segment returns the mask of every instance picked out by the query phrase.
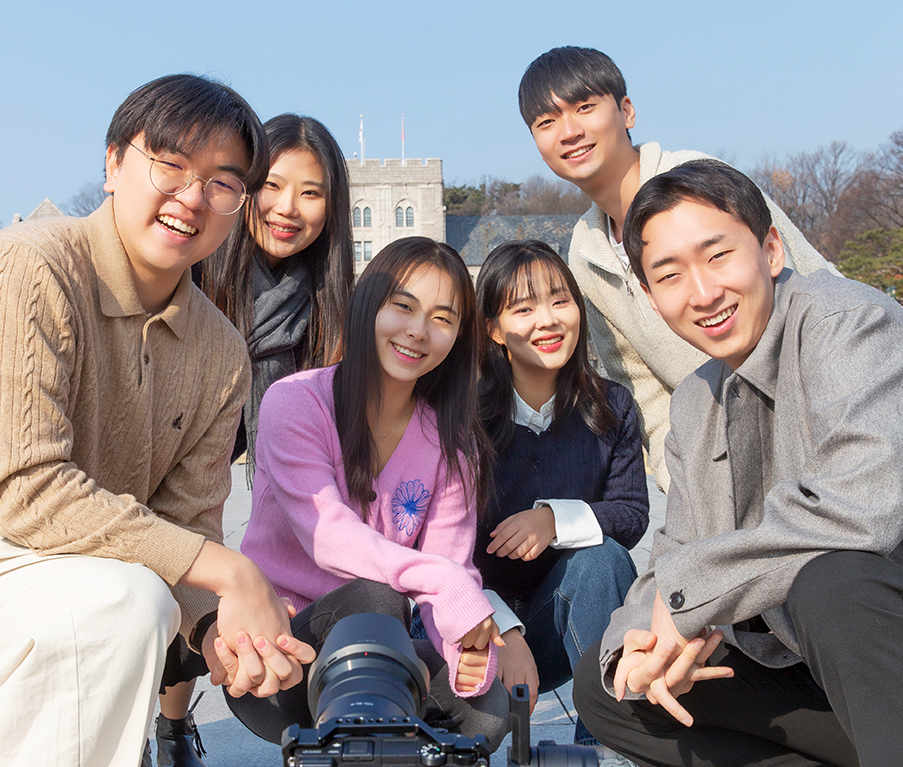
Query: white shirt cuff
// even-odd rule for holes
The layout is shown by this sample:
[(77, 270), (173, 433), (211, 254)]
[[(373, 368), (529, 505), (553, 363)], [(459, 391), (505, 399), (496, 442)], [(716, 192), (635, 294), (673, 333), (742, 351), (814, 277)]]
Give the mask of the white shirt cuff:
[(556, 549), (576, 549), (603, 544), (604, 537), (598, 521), (588, 503), (578, 499), (539, 499), (534, 504), (534, 508), (545, 505), (551, 507), (555, 520), (556, 537), (551, 541), (550, 546)]
[(525, 627), (504, 600), (495, 591), (488, 589), (484, 589), (483, 593), (495, 611), (493, 617), (499, 629), (500, 635), (513, 628), (517, 628), (523, 636), (525, 632)]

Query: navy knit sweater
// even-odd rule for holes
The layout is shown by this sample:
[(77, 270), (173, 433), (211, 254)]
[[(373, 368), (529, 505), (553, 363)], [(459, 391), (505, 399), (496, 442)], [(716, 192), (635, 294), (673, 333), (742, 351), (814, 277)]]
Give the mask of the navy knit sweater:
[(516, 425), (513, 443), (499, 456), (494, 470), (496, 493), (479, 525), (474, 560), (483, 577), (485, 587), (493, 589), (504, 597), (528, 595), (535, 590), (565, 551), (549, 547), (535, 560), (527, 562), (489, 555), (485, 551), (491, 540), (489, 534), (504, 518), (532, 507), (536, 499), (581, 499), (590, 505), (604, 534), (629, 549), (639, 541), (648, 526), (649, 505), (641, 443), (634, 402), (628, 391), (616, 383), (608, 381), (607, 401), (615, 419), (615, 426), (604, 436), (595, 436), (576, 409), (562, 425), (554, 424), (540, 435), (525, 426)]

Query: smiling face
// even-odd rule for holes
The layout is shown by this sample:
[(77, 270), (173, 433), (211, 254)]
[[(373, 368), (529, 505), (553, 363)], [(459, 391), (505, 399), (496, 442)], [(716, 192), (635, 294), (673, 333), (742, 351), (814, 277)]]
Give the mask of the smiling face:
[(318, 238), (325, 225), (327, 214), (324, 174), (315, 156), (310, 151), (291, 150), (281, 153), (272, 165), (263, 188), (257, 195), (259, 217), (255, 227), (255, 239), (273, 266), (281, 260), (304, 250)]
[(490, 337), (495, 343), (506, 347), (516, 385), (538, 378), (554, 380), (573, 354), (579, 339), (580, 325), (580, 310), (564, 281), (547, 266), (536, 264), (531, 269), (529, 283), (525, 276), (514, 289), (497, 317), (489, 322)]
[[(121, 158), (117, 158), (118, 148), (113, 144), (107, 149), (105, 190), (112, 193), (116, 228), (130, 262), (139, 297), (146, 311), (159, 312), (168, 300), (185, 270), (212, 253), (226, 238), (238, 213), (223, 216), (212, 212), (207, 208), (200, 178), (195, 178), (187, 189), (175, 195), (166, 195), (156, 189), (150, 181), (150, 160), (134, 147), (139, 147), (153, 158), (154, 154), (146, 145), (142, 133), (132, 139)], [(248, 154), (245, 144), (235, 132), (211, 139), (205, 146), (187, 157), (197, 177), (209, 178), (222, 173), (230, 173), (244, 179), (248, 171)]]
[(654, 309), (676, 334), (698, 349), (736, 369), (748, 358), (762, 336), (771, 314), (774, 292), (774, 280), (784, 267), (784, 249), (776, 229), (772, 226), (761, 245), (749, 228), (737, 218), (710, 205), (685, 199), (671, 209), (651, 217), (641, 232), (644, 243), (642, 261), (648, 282), (644, 287)]
[(412, 389), (417, 379), (436, 368), (446, 358), (457, 338), (460, 325), (460, 311), (452, 279), (444, 272), (434, 267), (420, 267), (411, 273), (404, 282), (389, 298), (376, 315), (375, 328), (375, 341), (383, 378), (384, 391), (399, 383), (410, 384)]
[(611, 95), (596, 96), (571, 104), (553, 96), (553, 103), (562, 111), (542, 114), (535, 119), (530, 128), (541, 157), (556, 175), (585, 189), (592, 186), (599, 173), (610, 168), (614, 173), (625, 164), (629, 165), (635, 163), (635, 155), (627, 131), (635, 126), (635, 112), (629, 97), (624, 97), (619, 104)]

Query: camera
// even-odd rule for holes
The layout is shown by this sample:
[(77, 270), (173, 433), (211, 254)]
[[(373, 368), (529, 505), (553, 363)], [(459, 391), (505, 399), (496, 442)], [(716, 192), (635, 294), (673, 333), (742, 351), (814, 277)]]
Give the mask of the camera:
[[(422, 720), (429, 691), (429, 675), (425, 665), (417, 656), (408, 633), (399, 621), (384, 614), (362, 613), (338, 620), (310, 669), (308, 688), (309, 710), (314, 713), (312, 730), (293, 725), (282, 734), (283, 767), (336, 767), (352, 764), (362, 767), (421, 765), (425, 767), (464, 766), (489, 767), (489, 753), (484, 736), (470, 737), (432, 728)], [(594, 748), (541, 742), (532, 749), (529, 742), (529, 693), (526, 685), (515, 686), (511, 704), (512, 741), (507, 764), (543, 767), (595, 767), (598, 758)]]

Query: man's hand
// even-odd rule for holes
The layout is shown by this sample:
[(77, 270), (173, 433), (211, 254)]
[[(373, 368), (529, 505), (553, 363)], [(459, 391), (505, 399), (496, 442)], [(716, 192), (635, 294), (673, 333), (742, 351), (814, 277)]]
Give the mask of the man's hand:
[[(215, 635), (215, 623), (205, 637), (203, 650), (211, 672), (211, 683), (215, 685), (223, 684), (231, 696), (238, 697), (249, 692), (258, 697), (266, 697), (300, 682), (303, 674), (298, 674), (297, 664), (309, 664), (314, 660), (315, 654), (312, 648), (291, 636), (279, 636), (275, 646), (261, 636), (252, 642), (250, 637), (242, 631), (238, 636), (238, 653), (233, 652), (222, 638)], [(289, 658), (298, 663), (290, 663)], [(260, 684), (254, 684), (259, 678)]]
[(225, 682), (230, 693), (237, 697), (249, 691), (262, 697), (297, 684), (303, 677), (302, 665), (313, 660), (313, 650), (292, 637), (289, 621), (294, 609), (278, 598), (264, 575), (249, 558), (210, 541), (206, 541), (194, 563), (180, 580), (181, 584), (214, 591), (220, 598), (215, 630), (208, 629), (202, 641), (202, 648), (212, 671)]
[(553, 510), (547, 506), (541, 506), (537, 508), (525, 510), (515, 514), (502, 521), (490, 534), (493, 540), (487, 548), (487, 553), (502, 557), (527, 561), (535, 560), (549, 545), (556, 535), (555, 520)]
[(506, 645), (498, 650), (498, 655), (496, 675), (510, 692), (515, 685), (524, 683), (529, 686), (530, 702), (530, 713), (534, 709), (537, 699), (539, 682), (537, 669), (533, 655), (523, 636), (516, 627), (505, 632), (502, 637)]
[(662, 633), (632, 630), (625, 633), (623, 653), (615, 673), (614, 686), (617, 699), (622, 700), (628, 689), (635, 693), (644, 694), (651, 703), (660, 705), (679, 721), (689, 727), (694, 719), (677, 701), (677, 697), (689, 691), (695, 682), (709, 679), (733, 677), (733, 670), (728, 667), (709, 667), (704, 665), (724, 636), (718, 631), (699, 636), (688, 642), (679, 634), (658, 592), (653, 612), (653, 627)]

